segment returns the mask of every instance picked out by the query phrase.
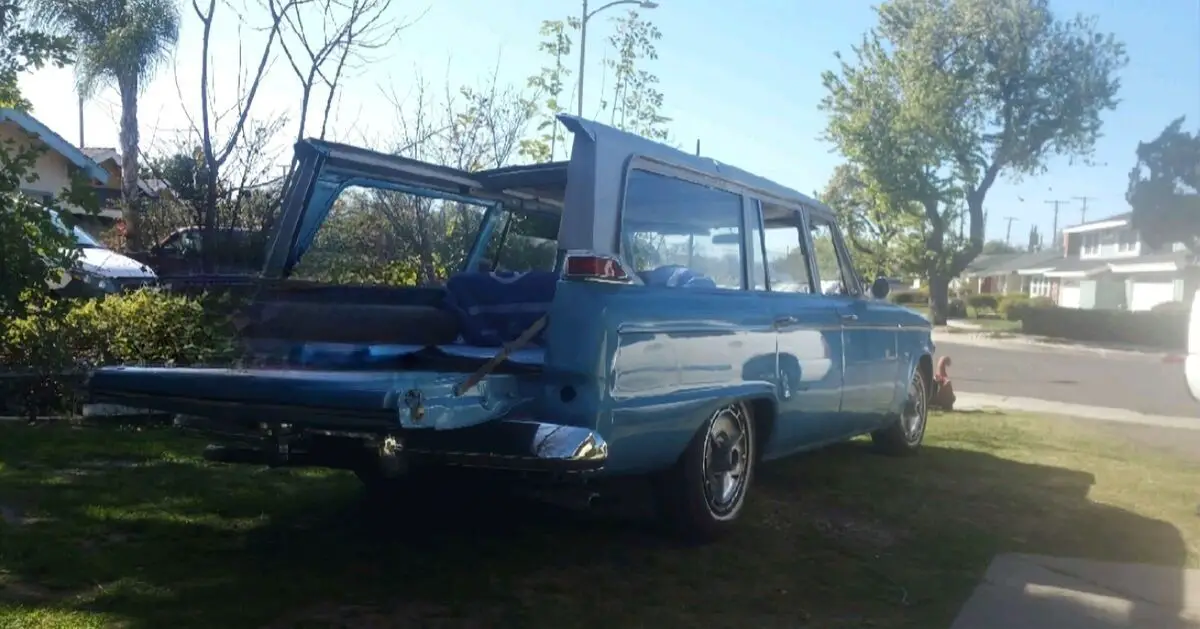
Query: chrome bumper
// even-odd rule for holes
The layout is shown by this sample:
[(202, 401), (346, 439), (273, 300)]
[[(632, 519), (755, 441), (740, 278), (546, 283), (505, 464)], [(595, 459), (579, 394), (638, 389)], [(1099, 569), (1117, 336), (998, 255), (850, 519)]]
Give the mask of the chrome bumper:
[(422, 430), (381, 431), (292, 424), (258, 425), (251, 429), (205, 418), (180, 418), (178, 425), (232, 444), (210, 448), (205, 457), (213, 461), (264, 464), (278, 466), (309, 466), (347, 468), (362, 464), (364, 455), (413, 463), (534, 472), (585, 473), (601, 470), (608, 458), (608, 445), (599, 434), (586, 428), (528, 420), (499, 420), (463, 429), (440, 431)]

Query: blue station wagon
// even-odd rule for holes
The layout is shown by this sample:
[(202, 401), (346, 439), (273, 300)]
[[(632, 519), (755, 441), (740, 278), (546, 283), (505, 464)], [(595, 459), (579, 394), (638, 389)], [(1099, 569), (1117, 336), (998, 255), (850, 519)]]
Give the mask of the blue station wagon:
[[(916, 452), (924, 438), (934, 350), (930, 324), (918, 313), (886, 303), (887, 279), (866, 286), (854, 268), (832, 211), (812, 198), (738, 169), (577, 117), (561, 116), (574, 139), (570, 161), (467, 172), (319, 140), (300, 141), (257, 291), (242, 330), (253, 368), (105, 367), (91, 375), (93, 401), (176, 413), (220, 440), (205, 453), (212, 460), (281, 466), (304, 465), (353, 470), (371, 490), (402, 487), (429, 470), (468, 466), (586, 489), (608, 479), (649, 475), (664, 519), (688, 539), (711, 540), (734, 524), (747, 500), (758, 464), (868, 433), (882, 450), (899, 455)], [(392, 209), (399, 228), (414, 220), (443, 221), (442, 259), (458, 270), (443, 278), (400, 286), (328, 282), (329, 252), (339, 238), (322, 234), (337, 221), (353, 220), (362, 203)], [(390, 253), (382, 235), (372, 251)]]

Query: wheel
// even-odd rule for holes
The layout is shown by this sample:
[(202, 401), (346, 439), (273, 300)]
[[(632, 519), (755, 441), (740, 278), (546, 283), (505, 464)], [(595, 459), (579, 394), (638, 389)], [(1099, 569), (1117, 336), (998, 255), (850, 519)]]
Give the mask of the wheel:
[(918, 451), (923, 440), (927, 423), (929, 394), (925, 375), (919, 367), (914, 372), (903, 408), (896, 420), (884, 428), (872, 433), (873, 442), (882, 452), (893, 455), (911, 455)]
[(686, 541), (701, 543), (715, 540), (729, 530), (742, 511), (752, 479), (757, 459), (753, 417), (745, 403), (739, 402), (718, 409), (712, 414), (692, 440), (678, 462), (656, 479), (657, 502), (666, 523)]

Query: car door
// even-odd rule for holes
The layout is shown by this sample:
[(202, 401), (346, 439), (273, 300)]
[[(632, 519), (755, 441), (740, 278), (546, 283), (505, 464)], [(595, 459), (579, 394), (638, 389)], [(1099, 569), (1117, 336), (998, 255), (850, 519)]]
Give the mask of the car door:
[(751, 230), (750, 257), (752, 288), (762, 294), (770, 309), (776, 335), (777, 387), (777, 419), (773, 446), (780, 454), (827, 442), (845, 432), (839, 413), (842, 393), (842, 332), (837, 305), (816, 292), (800, 208), (786, 208), (751, 199), (748, 222), (756, 228)]
[(889, 320), (886, 306), (869, 298), (859, 280), (839, 231), (831, 216), (812, 214), (809, 219), (809, 232), (818, 274), (828, 300), (836, 305), (842, 332), (844, 359), (844, 379), (841, 409), (850, 432), (858, 432), (879, 424), (890, 410), (895, 396), (899, 362), (897, 353), (898, 331), (895, 323)]

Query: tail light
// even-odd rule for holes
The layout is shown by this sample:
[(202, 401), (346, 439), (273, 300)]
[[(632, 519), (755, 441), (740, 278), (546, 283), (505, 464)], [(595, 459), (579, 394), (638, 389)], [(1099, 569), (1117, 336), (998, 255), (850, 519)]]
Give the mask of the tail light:
[(624, 283), (631, 281), (629, 275), (618, 260), (613, 257), (584, 253), (582, 254), (568, 254), (564, 265), (565, 269), (564, 278), (571, 280), (592, 280)]

